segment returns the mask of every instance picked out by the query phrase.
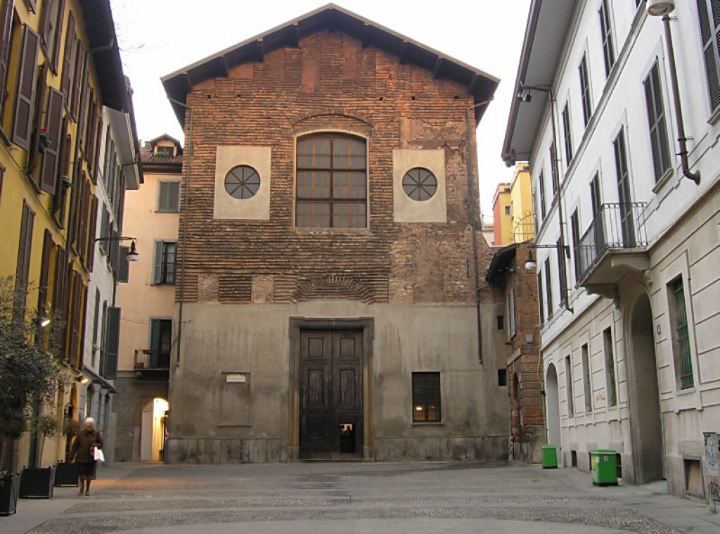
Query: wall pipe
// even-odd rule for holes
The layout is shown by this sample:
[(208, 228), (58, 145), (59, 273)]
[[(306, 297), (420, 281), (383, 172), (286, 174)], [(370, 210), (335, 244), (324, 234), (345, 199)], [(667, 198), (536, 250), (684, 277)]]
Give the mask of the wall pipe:
[(467, 163), (468, 197), (468, 214), (472, 231), (472, 244), (474, 268), (477, 332), (478, 350), (478, 363), (482, 366), (482, 332), (481, 313), (480, 290), (478, 257), (477, 236), (477, 225), (476, 221), (477, 217), (474, 190), (475, 175), (473, 171), (475, 170), (472, 146), (472, 125), (474, 122), (472, 118), (471, 112), (478, 107), (489, 104), (494, 98), (489, 99), (470, 106), (466, 110), (467, 119), (466, 138), (466, 144), (468, 152)]
[(679, 89), (674, 50), (670, 25), (671, 17), (666, 14), (661, 18), (664, 24), (666, 45), (668, 52), (668, 60), (670, 72), (671, 84), (673, 95), (678, 134), (678, 140), (680, 151), (677, 155), (681, 157), (681, 165), (683, 176), (693, 181), (696, 185), (700, 185), (700, 175), (699, 171), (691, 172), (689, 168), (687, 144), (686, 145), (687, 138), (685, 134)]

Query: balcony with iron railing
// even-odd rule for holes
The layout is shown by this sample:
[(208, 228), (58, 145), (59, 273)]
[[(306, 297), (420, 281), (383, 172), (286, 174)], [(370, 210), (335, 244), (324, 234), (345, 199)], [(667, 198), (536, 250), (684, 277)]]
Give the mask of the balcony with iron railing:
[(578, 266), (578, 286), (585, 287), (589, 293), (594, 293), (613, 299), (617, 296), (617, 285), (629, 272), (642, 272), (648, 269), (647, 238), (645, 226), (645, 203), (607, 203), (602, 205), (597, 215), (581, 238), (576, 251)]
[(160, 379), (169, 379), (170, 359), (170, 352), (166, 351), (149, 349), (137, 349), (134, 353), (134, 368), (136, 376), (143, 378)]

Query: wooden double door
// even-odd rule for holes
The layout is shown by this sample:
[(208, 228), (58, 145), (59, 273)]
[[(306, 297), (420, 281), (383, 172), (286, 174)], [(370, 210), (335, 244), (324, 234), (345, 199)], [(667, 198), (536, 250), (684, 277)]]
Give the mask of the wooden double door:
[(299, 452), (300, 458), (334, 458), (363, 457), (363, 330), (300, 330), (300, 413)]

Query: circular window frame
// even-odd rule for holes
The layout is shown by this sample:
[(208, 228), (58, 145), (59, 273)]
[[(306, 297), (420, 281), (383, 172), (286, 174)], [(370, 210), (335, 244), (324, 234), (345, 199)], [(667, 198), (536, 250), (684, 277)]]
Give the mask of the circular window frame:
[(252, 166), (245, 164), (233, 166), (226, 174), (224, 180), (224, 187), (227, 194), (235, 200), (248, 200), (256, 196), (262, 184), (262, 180), (258, 171)]
[(424, 167), (413, 167), (404, 174), (401, 183), (402, 190), (408, 198), (416, 202), (425, 202), (431, 200), (436, 196), (439, 185), (439, 181), (433, 172)]

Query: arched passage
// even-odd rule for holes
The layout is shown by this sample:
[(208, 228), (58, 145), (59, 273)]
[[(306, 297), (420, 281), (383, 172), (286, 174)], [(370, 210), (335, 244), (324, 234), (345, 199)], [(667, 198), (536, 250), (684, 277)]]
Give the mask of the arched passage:
[(560, 422), (560, 411), (557, 370), (554, 364), (550, 363), (547, 370), (545, 383), (546, 387), (546, 411), (548, 439), (548, 443), (556, 445), (558, 452), (558, 458), (561, 462), (562, 456), (562, 442)]
[(643, 293), (636, 299), (630, 314), (628, 364), (629, 372), (629, 401), (634, 474), (635, 483), (641, 484), (664, 478), (663, 456), (664, 452), (656, 353), (653, 332), (653, 319), (651, 305), (647, 294)]

